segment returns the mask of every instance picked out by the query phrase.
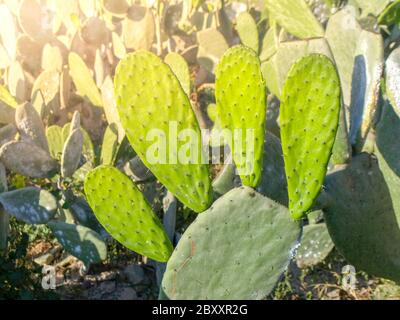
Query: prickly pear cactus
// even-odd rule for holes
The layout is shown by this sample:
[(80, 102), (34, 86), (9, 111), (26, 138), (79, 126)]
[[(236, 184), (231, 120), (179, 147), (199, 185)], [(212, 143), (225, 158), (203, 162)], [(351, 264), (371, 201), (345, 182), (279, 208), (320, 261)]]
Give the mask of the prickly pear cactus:
[(183, 57), (177, 53), (171, 52), (166, 56), (164, 60), (171, 68), (174, 73), (178, 79), (183, 89), (187, 96), (190, 96), (191, 89), (190, 72), (189, 67), (187, 63)]
[(53, 195), (46, 191), (32, 187), (21, 189), (3, 193), (0, 194), (0, 204), (8, 214), (14, 216), (19, 220), (29, 224), (43, 224), (48, 222), (55, 214), (57, 210), (57, 202)]
[[(399, 210), (395, 210), (394, 203), (398, 206), (398, 195), (395, 199), (391, 194), (391, 190), (379, 168), (377, 161), (369, 155), (364, 153), (353, 158), (349, 166), (340, 168), (329, 175), (326, 180), (326, 188), (329, 198), (328, 205), (324, 210), (324, 216), (330, 234), (335, 245), (349, 263), (353, 265), (357, 270), (364, 271), (371, 275), (382, 277), (396, 281), (400, 281), (400, 249), (398, 245), (400, 241), (399, 216)], [(397, 176), (397, 187), (400, 180)]]
[(142, 194), (133, 182), (116, 168), (105, 166), (100, 166), (89, 173), (86, 177), (84, 186), (86, 197), (98, 220), (103, 226), (115, 239), (128, 248), (138, 253), (160, 262), (166, 262), (174, 249), (159, 220)]
[(162, 289), (169, 299), (263, 299), (273, 290), (277, 281), (288, 265), (300, 234), (300, 224), (292, 220), (287, 209), (247, 187), (242, 187), (232, 190), (214, 203), (212, 207), (197, 218), (184, 233), (168, 263), (162, 283)]
[(102, 107), (102, 98), (98, 88), (97, 87), (89, 70), (85, 63), (79, 55), (74, 52), (70, 53), (68, 58), (70, 70), (70, 74), (73, 81), (79, 94), (86, 98), (95, 106)]
[[(202, 164), (202, 147), (200, 130), (189, 100), (171, 69), (156, 56), (149, 52), (140, 51), (129, 55), (119, 63), (116, 71), (115, 82), (115, 92), (120, 119), (130, 143), (145, 165), (149, 168), (165, 187), (187, 206), (197, 212), (202, 212), (210, 206), (212, 198), (208, 164)], [(193, 134), (191, 144), (191, 157), (187, 158), (181, 151), (187, 152), (187, 141), (168, 138), (175, 133), (181, 134), (190, 129)]]
[(307, 5), (304, 0), (282, 0), (278, 1), (274, 0), (266, 0), (265, 3), (266, 8), (269, 13), (271, 19), (276, 21), (287, 31), (300, 39), (319, 38), (324, 36), (324, 29), (312, 13), (310, 9)]
[(260, 183), (262, 170), (263, 145), (265, 132), (266, 104), (266, 91), (264, 79), (261, 73), (260, 64), (258, 57), (253, 50), (243, 46), (235, 46), (227, 51), (222, 58), (217, 68), (216, 75), (216, 96), (218, 112), (222, 129), (229, 129), (232, 134), (232, 141), (230, 141), (230, 147), (232, 151), (235, 164), (244, 185), (255, 187)]
[(8, 142), (13, 141), (16, 136), (18, 132), (17, 129), (14, 124), (9, 124), (0, 128), (0, 147)]
[(313, 54), (299, 60), (290, 71), (282, 93), (280, 120), (281, 128), (282, 145), (285, 163), (285, 167), (288, 184), (289, 206), (291, 214), (295, 219), (302, 218), (312, 206), (315, 199), (319, 194), (326, 172), (336, 135), (339, 121), (340, 105), (340, 85), (337, 72), (331, 61), (323, 55)]
[(81, 159), (83, 147), (84, 139), (83, 134), (81, 130), (80, 123), (80, 116), (78, 112), (76, 112), (73, 117), (70, 127), (70, 132), (64, 144), (63, 150), (61, 158), (61, 173), (64, 178), (70, 177), (74, 174), (78, 167)]
[(100, 160), (101, 164), (106, 165), (113, 165), (116, 157), (117, 156), (118, 146), (118, 129), (116, 125), (114, 124), (110, 124), (106, 129), (103, 139), (102, 147), (101, 151)]
[(386, 92), (395, 111), (400, 118), (400, 48), (397, 48), (391, 53), (389, 57), (386, 61)]
[(33, 106), (28, 102), (18, 106), (16, 109), (15, 122), (19, 131), (21, 135), (22, 139), (27, 140), (32, 142), (45, 151), (49, 151), (47, 140), (43, 123), (39, 115)]
[(252, 16), (249, 12), (244, 12), (239, 14), (236, 20), (236, 29), (239, 35), (242, 44), (252, 49), (258, 54), (259, 48), (259, 36), (256, 22)]
[(66, 223), (62, 221), (50, 221), (48, 225), (57, 239), (67, 252), (74, 256), (83, 262), (87, 268), (94, 263), (98, 263), (107, 258), (107, 246), (98, 234), (94, 231), (86, 227), (78, 225)]
[(62, 134), (62, 129), (61, 127), (56, 125), (52, 125), (46, 129), (46, 135), (50, 154), (54, 160), (55, 159), (60, 160), (62, 155), (63, 147), (64, 142)]
[(23, 176), (35, 178), (44, 178), (49, 177), (56, 173), (58, 166), (58, 162), (51, 158), (50, 154), (39, 147), (35, 144), (23, 141), (10, 141), (2, 146), (0, 149), (0, 159), (6, 167), (8, 169)]
[(323, 222), (318, 224), (312, 224), (308, 225), (303, 228), (303, 233), (301, 242), (300, 246), (297, 251), (296, 256), (296, 261), (299, 268), (304, 268), (313, 266), (324, 261), (334, 247), (334, 245), (331, 239), (327, 227)]

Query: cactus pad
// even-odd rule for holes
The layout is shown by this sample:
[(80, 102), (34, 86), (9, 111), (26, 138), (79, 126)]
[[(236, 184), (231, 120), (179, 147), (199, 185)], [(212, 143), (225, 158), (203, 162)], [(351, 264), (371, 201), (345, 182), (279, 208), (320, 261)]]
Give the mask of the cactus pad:
[[(129, 55), (119, 63), (116, 71), (115, 82), (115, 92), (120, 119), (132, 146), (143, 162), (154, 174), (166, 188), (174, 194), (184, 204), (197, 212), (201, 212), (208, 208), (212, 199), (211, 186), (208, 164), (201, 164), (202, 147), (200, 129), (188, 98), (182, 89), (178, 80), (169, 67), (156, 56), (149, 52), (140, 51)], [(196, 159), (189, 159), (184, 163), (179, 163), (178, 153), (188, 142), (184, 141), (169, 140), (170, 126), (175, 124), (178, 133), (188, 130), (195, 133), (196, 141), (192, 141), (192, 155)], [(146, 139), (149, 133), (157, 133), (158, 143), (163, 140), (158, 133), (165, 137), (167, 145), (158, 150), (158, 155), (165, 152), (169, 156), (149, 162), (147, 155), (155, 143), (152, 139)]]
[(46, 135), (50, 154), (54, 160), (55, 159), (60, 160), (62, 155), (64, 140), (62, 134), (62, 129), (61, 127), (56, 125), (52, 125), (46, 129)]
[[(395, 211), (394, 204), (398, 205), (398, 198), (393, 197), (376, 160), (367, 154), (362, 154), (353, 158), (349, 166), (340, 169), (327, 176), (326, 183), (326, 190), (330, 198), (329, 205), (324, 210), (326, 223), (334, 244), (346, 259), (350, 263), (358, 270), (367, 272), (368, 274), (393, 280), (400, 281), (400, 246), (400, 232), (399, 225), (400, 219), (399, 210)], [(397, 176), (397, 187), (400, 180)]]
[(58, 167), (58, 163), (50, 157), (50, 154), (34, 144), (22, 141), (12, 141), (3, 145), (0, 149), (0, 159), (9, 170), (27, 177), (38, 178), (43, 178), (48, 177), (57, 172)]
[(386, 91), (392, 105), (398, 116), (400, 117), (400, 48), (396, 48), (390, 55), (386, 62)]
[(300, 224), (291, 219), (288, 210), (284, 207), (246, 187), (242, 187), (232, 190), (214, 203), (210, 209), (198, 216), (195, 222), (191, 224), (182, 237), (168, 263), (162, 284), (162, 289), (170, 299), (261, 299), (267, 296), (273, 289), (277, 281), (288, 265), (291, 258), (292, 250), (295, 246), (300, 234)]
[(242, 44), (252, 49), (258, 54), (259, 48), (259, 36), (256, 22), (252, 16), (249, 12), (243, 12), (239, 14), (236, 20), (236, 29), (239, 35)]
[(187, 96), (190, 96), (191, 90), (190, 72), (189, 67), (186, 61), (182, 56), (177, 53), (173, 52), (171, 52), (166, 56), (164, 60), (171, 68), (174, 73), (178, 79), (183, 89)]
[(86, 177), (84, 188), (89, 203), (99, 221), (103, 226), (115, 239), (128, 248), (138, 253), (158, 261), (163, 262), (167, 261), (173, 249), (172, 245), (159, 220), (142, 194), (133, 182), (126, 176), (118, 170), (112, 167), (105, 166), (101, 166), (90, 172)]
[(67, 223), (60, 221), (50, 221), (48, 225), (57, 239), (68, 253), (74, 256), (83, 262), (87, 268), (93, 263), (98, 263), (107, 258), (107, 246), (98, 234), (94, 231), (86, 227)]
[(297, 37), (302, 39), (319, 38), (324, 36), (324, 30), (305, 2), (304, 0), (278, 0), (280, 1), (272, 0), (266, 0), (265, 5), (270, 15), (270, 18), (276, 21), (287, 31)]
[(290, 71), (282, 93), (280, 121), (281, 127), (282, 147), (284, 156), (286, 173), (288, 184), (289, 206), (291, 214), (295, 219), (302, 218), (311, 207), (320, 190), (326, 174), (327, 167), (335, 140), (339, 121), (340, 107), (340, 85), (336, 69), (330, 60), (323, 55), (313, 54), (299, 60)]
[(55, 214), (57, 210), (57, 202), (53, 195), (46, 191), (32, 187), (21, 189), (0, 194), (0, 203), (6, 212), (19, 220), (29, 224), (43, 224), (48, 222)]
[(70, 74), (73, 81), (79, 94), (86, 98), (95, 106), (102, 107), (102, 98), (100, 93), (87, 66), (80, 56), (73, 52), (70, 53), (68, 58), (70, 70)]
[[(263, 148), (265, 130), (266, 108), (266, 92), (265, 83), (260, 68), (260, 62), (254, 51), (244, 46), (235, 46), (227, 51), (222, 58), (217, 68), (216, 75), (216, 96), (218, 112), (222, 129), (229, 129), (232, 133), (232, 141), (230, 145), (236, 167), (244, 185), (252, 187), (256, 187), (261, 180)], [(249, 134), (251, 129), (253, 134)], [(235, 131), (239, 133), (239, 135), (235, 134)]]
[(63, 151), (61, 159), (61, 173), (64, 178), (72, 176), (75, 172), (79, 166), (82, 154), (83, 144), (83, 136), (82, 132), (79, 128), (72, 131), (66, 141), (64, 145)]
[(39, 147), (43, 149), (44, 151), (48, 151), (49, 149), (46, 136), (44, 127), (41, 119), (38, 113), (30, 103), (25, 103), (18, 106), (16, 110), (15, 117), (15, 121), (20, 134), (23, 139), (31, 141)]
[(308, 225), (303, 228), (303, 234), (300, 247), (298, 249), (296, 255), (296, 261), (299, 268), (304, 268), (313, 266), (324, 261), (334, 247), (334, 245), (331, 239), (327, 227), (324, 223)]

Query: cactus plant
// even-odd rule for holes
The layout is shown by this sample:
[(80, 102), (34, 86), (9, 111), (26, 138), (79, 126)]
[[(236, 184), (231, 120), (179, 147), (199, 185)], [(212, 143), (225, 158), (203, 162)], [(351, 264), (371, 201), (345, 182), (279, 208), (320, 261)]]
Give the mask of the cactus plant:
[(86, 177), (84, 186), (86, 195), (89, 203), (99, 221), (108, 232), (117, 240), (128, 248), (157, 261), (163, 262), (167, 261), (172, 251), (172, 245), (164, 231), (160, 222), (153, 212), (150, 206), (136, 186), (130, 179), (113, 167), (101, 166), (90, 172)]
[(292, 216), (297, 219), (302, 218), (312, 206), (321, 189), (336, 136), (339, 121), (340, 107), (340, 84), (337, 72), (331, 61), (323, 55), (312, 54), (298, 61), (290, 71), (282, 93), (280, 121), (281, 126), (282, 146), (284, 156), (286, 173), (288, 184), (289, 206)]
[(210, 209), (198, 216), (194, 223), (185, 231), (168, 263), (161, 287), (169, 299), (261, 299), (265, 297), (271, 292), (279, 278), (288, 265), (300, 234), (300, 224), (291, 220), (288, 210), (284, 207), (246, 187), (241, 187), (230, 191), (214, 203)]
[(263, 146), (265, 130), (266, 98), (265, 83), (260, 68), (260, 63), (258, 58), (254, 51), (243, 46), (237, 46), (228, 50), (222, 58), (217, 68), (216, 75), (216, 96), (218, 112), (222, 128), (231, 130), (233, 136), (230, 142), (230, 148), (233, 154), (233, 158), (242, 180), (243, 184), (251, 187), (255, 187), (259, 184), (261, 179)]
[[(211, 184), (208, 165), (202, 163), (202, 148), (200, 130), (189, 100), (180, 85), (178, 80), (169, 67), (153, 54), (146, 52), (137, 52), (127, 56), (117, 67), (115, 79), (115, 91), (120, 119), (132, 146), (143, 162), (166, 187), (181, 201), (187, 206), (198, 212), (205, 210), (210, 206), (211, 198)], [(169, 138), (170, 126), (173, 122), (177, 124), (177, 132), (184, 130), (194, 130), (196, 141), (192, 141), (193, 146), (191, 156), (185, 163), (177, 163), (178, 151), (184, 145), (184, 141), (175, 141)], [(151, 159), (147, 159), (149, 149), (154, 144), (147, 141), (148, 134), (154, 134), (162, 131), (162, 136), (158, 135), (158, 139), (165, 138), (170, 151), (168, 159)], [(131, 95), (133, 89), (135, 94)]]
[(236, 29), (238, 33), (241, 40), (242, 44), (250, 48), (258, 54), (259, 48), (259, 37), (256, 23), (254, 19), (249, 12), (244, 12), (239, 14), (236, 20)]
[(400, 116), (400, 98), (399, 94), (400, 82), (400, 48), (397, 48), (392, 52), (386, 61), (386, 92), (391, 103), (394, 109), (398, 116)]
[(46, 191), (33, 187), (19, 189), (14, 191), (4, 192), (0, 194), (0, 203), (7, 214), (14, 216), (19, 220), (29, 224), (43, 224), (47, 222), (52, 218), (53, 218), (57, 210), (57, 202), (53, 195)]
[(94, 231), (83, 226), (67, 223), (60, 221), (50, 221), (48, 225), (57, 239), (69, 253), (76, 257), (84, 263), (87, 269), (92, 264), (101, 262), (107, 258), (107, 246), (98, 234)]
[(277, 1), (271, 0), (266, 0), (265, 5), (266, 9), (272, 18), (275, 20), (290, 33), (299, 38), (303, 39), (323, 37), (324, 35), (324, 30), (307, 5), (304, 0), (294, 0), (296, 1), (286, 0)]

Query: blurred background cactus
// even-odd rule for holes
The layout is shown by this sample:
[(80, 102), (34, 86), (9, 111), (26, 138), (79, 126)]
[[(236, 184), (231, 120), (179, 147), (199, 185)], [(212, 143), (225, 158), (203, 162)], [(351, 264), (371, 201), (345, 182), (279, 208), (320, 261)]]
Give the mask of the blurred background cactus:
[[(80, 297), (94, 299), (178, 298), (182, 299), (345, 298), (383, 298), (386, 287), (400, 281), (400, 147), (400, 5), (398, 0), (282, 0), (278, 1), (190, 0), (0, 0), (0, 298), (51, 298), (40, 290), (40, 267), (51, 264), (57, 271), (57, 293), (64, 298)], [(211, 150), (223, 150), (218, 163), (158, 165), (147, 163), (144, 137), (153, 128), (169, 130), (168, 122), (177, 121), (180, 129), (193, 128), (200, 142)], [(239, 155), (222, 129), (255, 129), (254, 147)], [(341, 267), (353, 264), (358, 282), (355, 291), (341, 288)], [(246, 165), (256, 169), (250, 175), (240, 172)], [(26, 280), (27, 286), (15, 279), (14, 271)], [(254, 154), (254, 162), (244, 163), (242, 159)], [(88, 289), (81, 285), (94, 277)], [(36, 289), (31, 296), (28, 286)]]

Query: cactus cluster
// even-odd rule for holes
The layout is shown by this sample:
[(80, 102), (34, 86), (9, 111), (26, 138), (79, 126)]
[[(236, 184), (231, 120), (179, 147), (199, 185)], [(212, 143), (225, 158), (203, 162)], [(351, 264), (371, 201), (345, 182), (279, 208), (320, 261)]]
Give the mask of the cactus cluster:
[(0, 20), (10, 24), (9, 32), (0, 31), (0, 255), (7, 250), (11, 218), (30, 225), (47, 225), (58, 243), (70, 254), (83, 262), (86, 268), (107, 259), (108, 244), (116, 241), (154, 266), (161, 299), (264, 299), (271, 294), (292, 260), (301, 268), (317, 265), (330, 255), (334, 247), (359, 271), (400, 283), (400, 146), (396, 139), (400, 134), (400, 70), (399, 1), (345, 1), (267, 0), (256, 6), (242, 5), (239, 10), (229, 2), (222, 1), (220, 6), (201, 1), (174, 1), (167, 5), (160, 1), (146, 5), (132, 0), (91, 2), (72, 0), (54, 12), (45, 9), (46, 1), (22, 0), (18, 9), (5, 2), (0, 4)]

